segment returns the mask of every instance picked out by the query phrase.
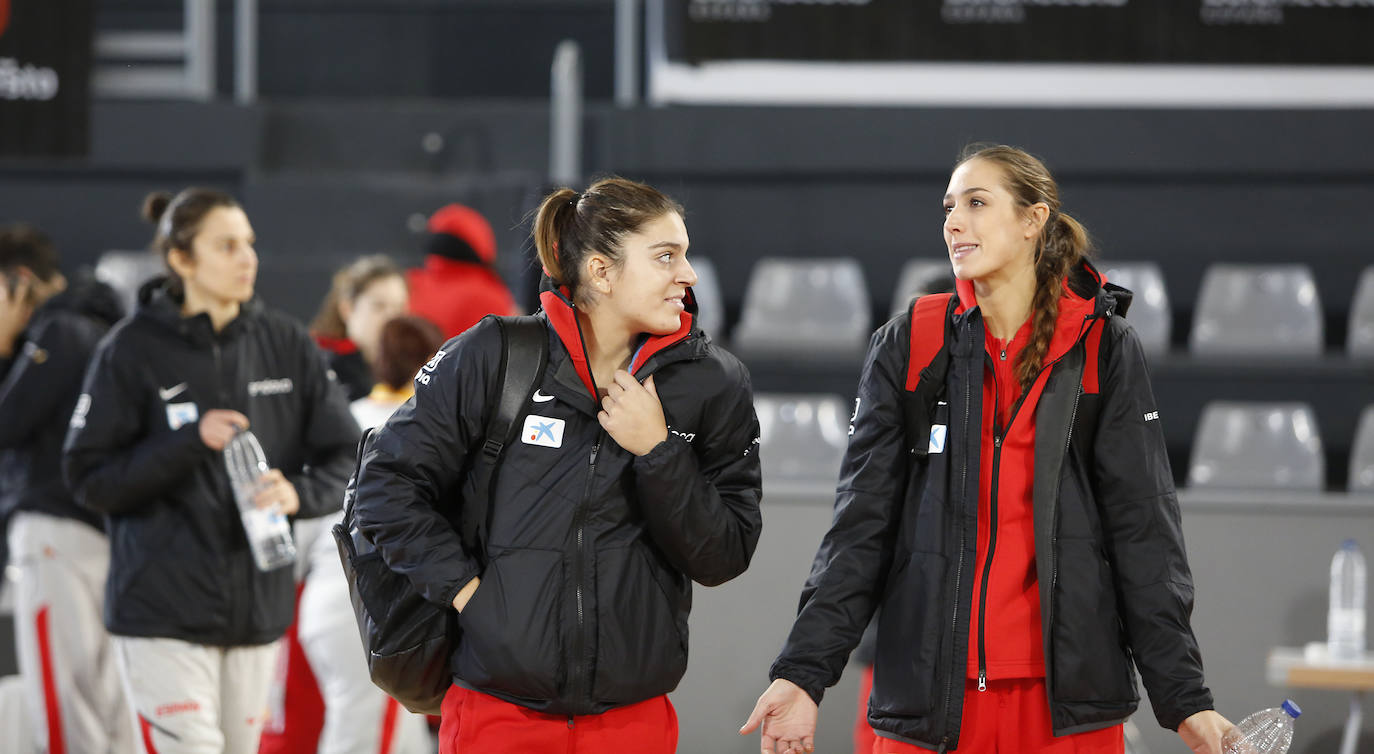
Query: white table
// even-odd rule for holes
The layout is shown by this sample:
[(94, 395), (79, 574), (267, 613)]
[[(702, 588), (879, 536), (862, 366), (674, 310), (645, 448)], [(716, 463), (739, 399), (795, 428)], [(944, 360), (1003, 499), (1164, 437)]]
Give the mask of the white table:
[(1337, 690), (1347, 690), (1351, 692), (1350, 709), (1341, 743), (1340, 754), (1355, 754), (1362, 717), (1362, 697), (1363, 693), (1374, 689), (1374, 653), (1366, 652), (1359, 661), (1336, 662), (1327, 657), (1325, 643), (1312, 643), (1307, 648), (1277, 647), (1271, 650), (1266, 666), (1268, 683), (1275, 686)]

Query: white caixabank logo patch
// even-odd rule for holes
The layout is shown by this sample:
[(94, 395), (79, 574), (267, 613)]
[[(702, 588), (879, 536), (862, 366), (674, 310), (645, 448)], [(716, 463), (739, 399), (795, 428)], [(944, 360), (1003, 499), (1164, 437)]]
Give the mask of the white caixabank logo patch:
[(535, 415), (528, 415), (525, 420), (521, 438), (523, 443), (542, 447), (557, 448), (561, 447), (565, 425), (565, 420)]
[(166, 414), (169, 427), (174, 431), (199, 420), (197, 404), (190, 402), (183, 403), (166, 404)]

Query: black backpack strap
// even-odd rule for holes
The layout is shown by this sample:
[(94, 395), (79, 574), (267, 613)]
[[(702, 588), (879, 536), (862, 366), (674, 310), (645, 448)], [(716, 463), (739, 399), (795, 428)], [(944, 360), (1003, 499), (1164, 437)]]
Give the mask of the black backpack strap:
[(505, 446), (511, 439), (521, 412), (537, 387), (544, 372), (548, 356), (548, 332), (543, 320), (533, 315), (507, 317), (494, 317), (502, 333), (503, 349), (498, 381), (501, 390), (496, 394), (492, 412), (486, 426), (485, 439), (472, 468), (474, 483), (472, 498), (465, 501), (460, 533), (465, 545), (480, 558), (484, 555), (484, 534), (490, 506), (491, 486)]

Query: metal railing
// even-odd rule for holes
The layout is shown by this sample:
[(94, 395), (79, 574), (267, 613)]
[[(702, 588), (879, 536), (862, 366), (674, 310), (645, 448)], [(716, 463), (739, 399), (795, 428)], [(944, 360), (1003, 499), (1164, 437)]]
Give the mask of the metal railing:
[[(211, 0), (183, 0), (183, 28), (173, 31), (133, 30), (100, 32), (95, 36), (94, 49), (96, 64), (92, 72), (92, 89), (99, 96), (121, 98), (183, 98), (207, 101), (215, 97), (217, 86), (215, 1)], [(257, 96), (257, 0), (235, 0), (235, 98), (242, 103), (252, 102)]]

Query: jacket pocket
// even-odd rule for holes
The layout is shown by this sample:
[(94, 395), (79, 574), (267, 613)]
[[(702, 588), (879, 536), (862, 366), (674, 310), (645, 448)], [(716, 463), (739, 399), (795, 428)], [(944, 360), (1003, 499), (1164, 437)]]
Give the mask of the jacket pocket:
[(598, 554), (596, 573), (597, 656), (593, 684), (594, 699), (599, 703), (629, 704), (667, 693), (674, 689), (687, 668), (687, 616), (690, 605), (686, 587), (642, 545), (633, 544), (627, 547), (602, 550)]
[(945, 585), (948, 565), (945, 557), (936, 553), (918, 552), (909, 555), (904, 563), (898, 563), (889, 577), (878, 620), (874, 684), (869, 704), (882, 716), (914, 717), (931, 714), (937, 707), (940, 691), (942, 648), (952, 620), (952, 601), (947, 598)]
[(477, 688), (535, 700), (556, 698), (564, 678), (560, 633), (560, 614), (562, 575), (561, 552), (549, 550), (515, 549), (494, 556), (482, 574), (480, 584), (459, 616), (462, 635), (454, 662), (455, 673), (466, 682)]
[(1059, 576), (1054, 595), (1052, 658), (1054, 697), (1057, 702), (1119, 703), (1136, 701), (1138, 696), (1125, 633), (1121, 621), (1111, 566), (1094, 540), (1080, 539), (1059, 539)]

